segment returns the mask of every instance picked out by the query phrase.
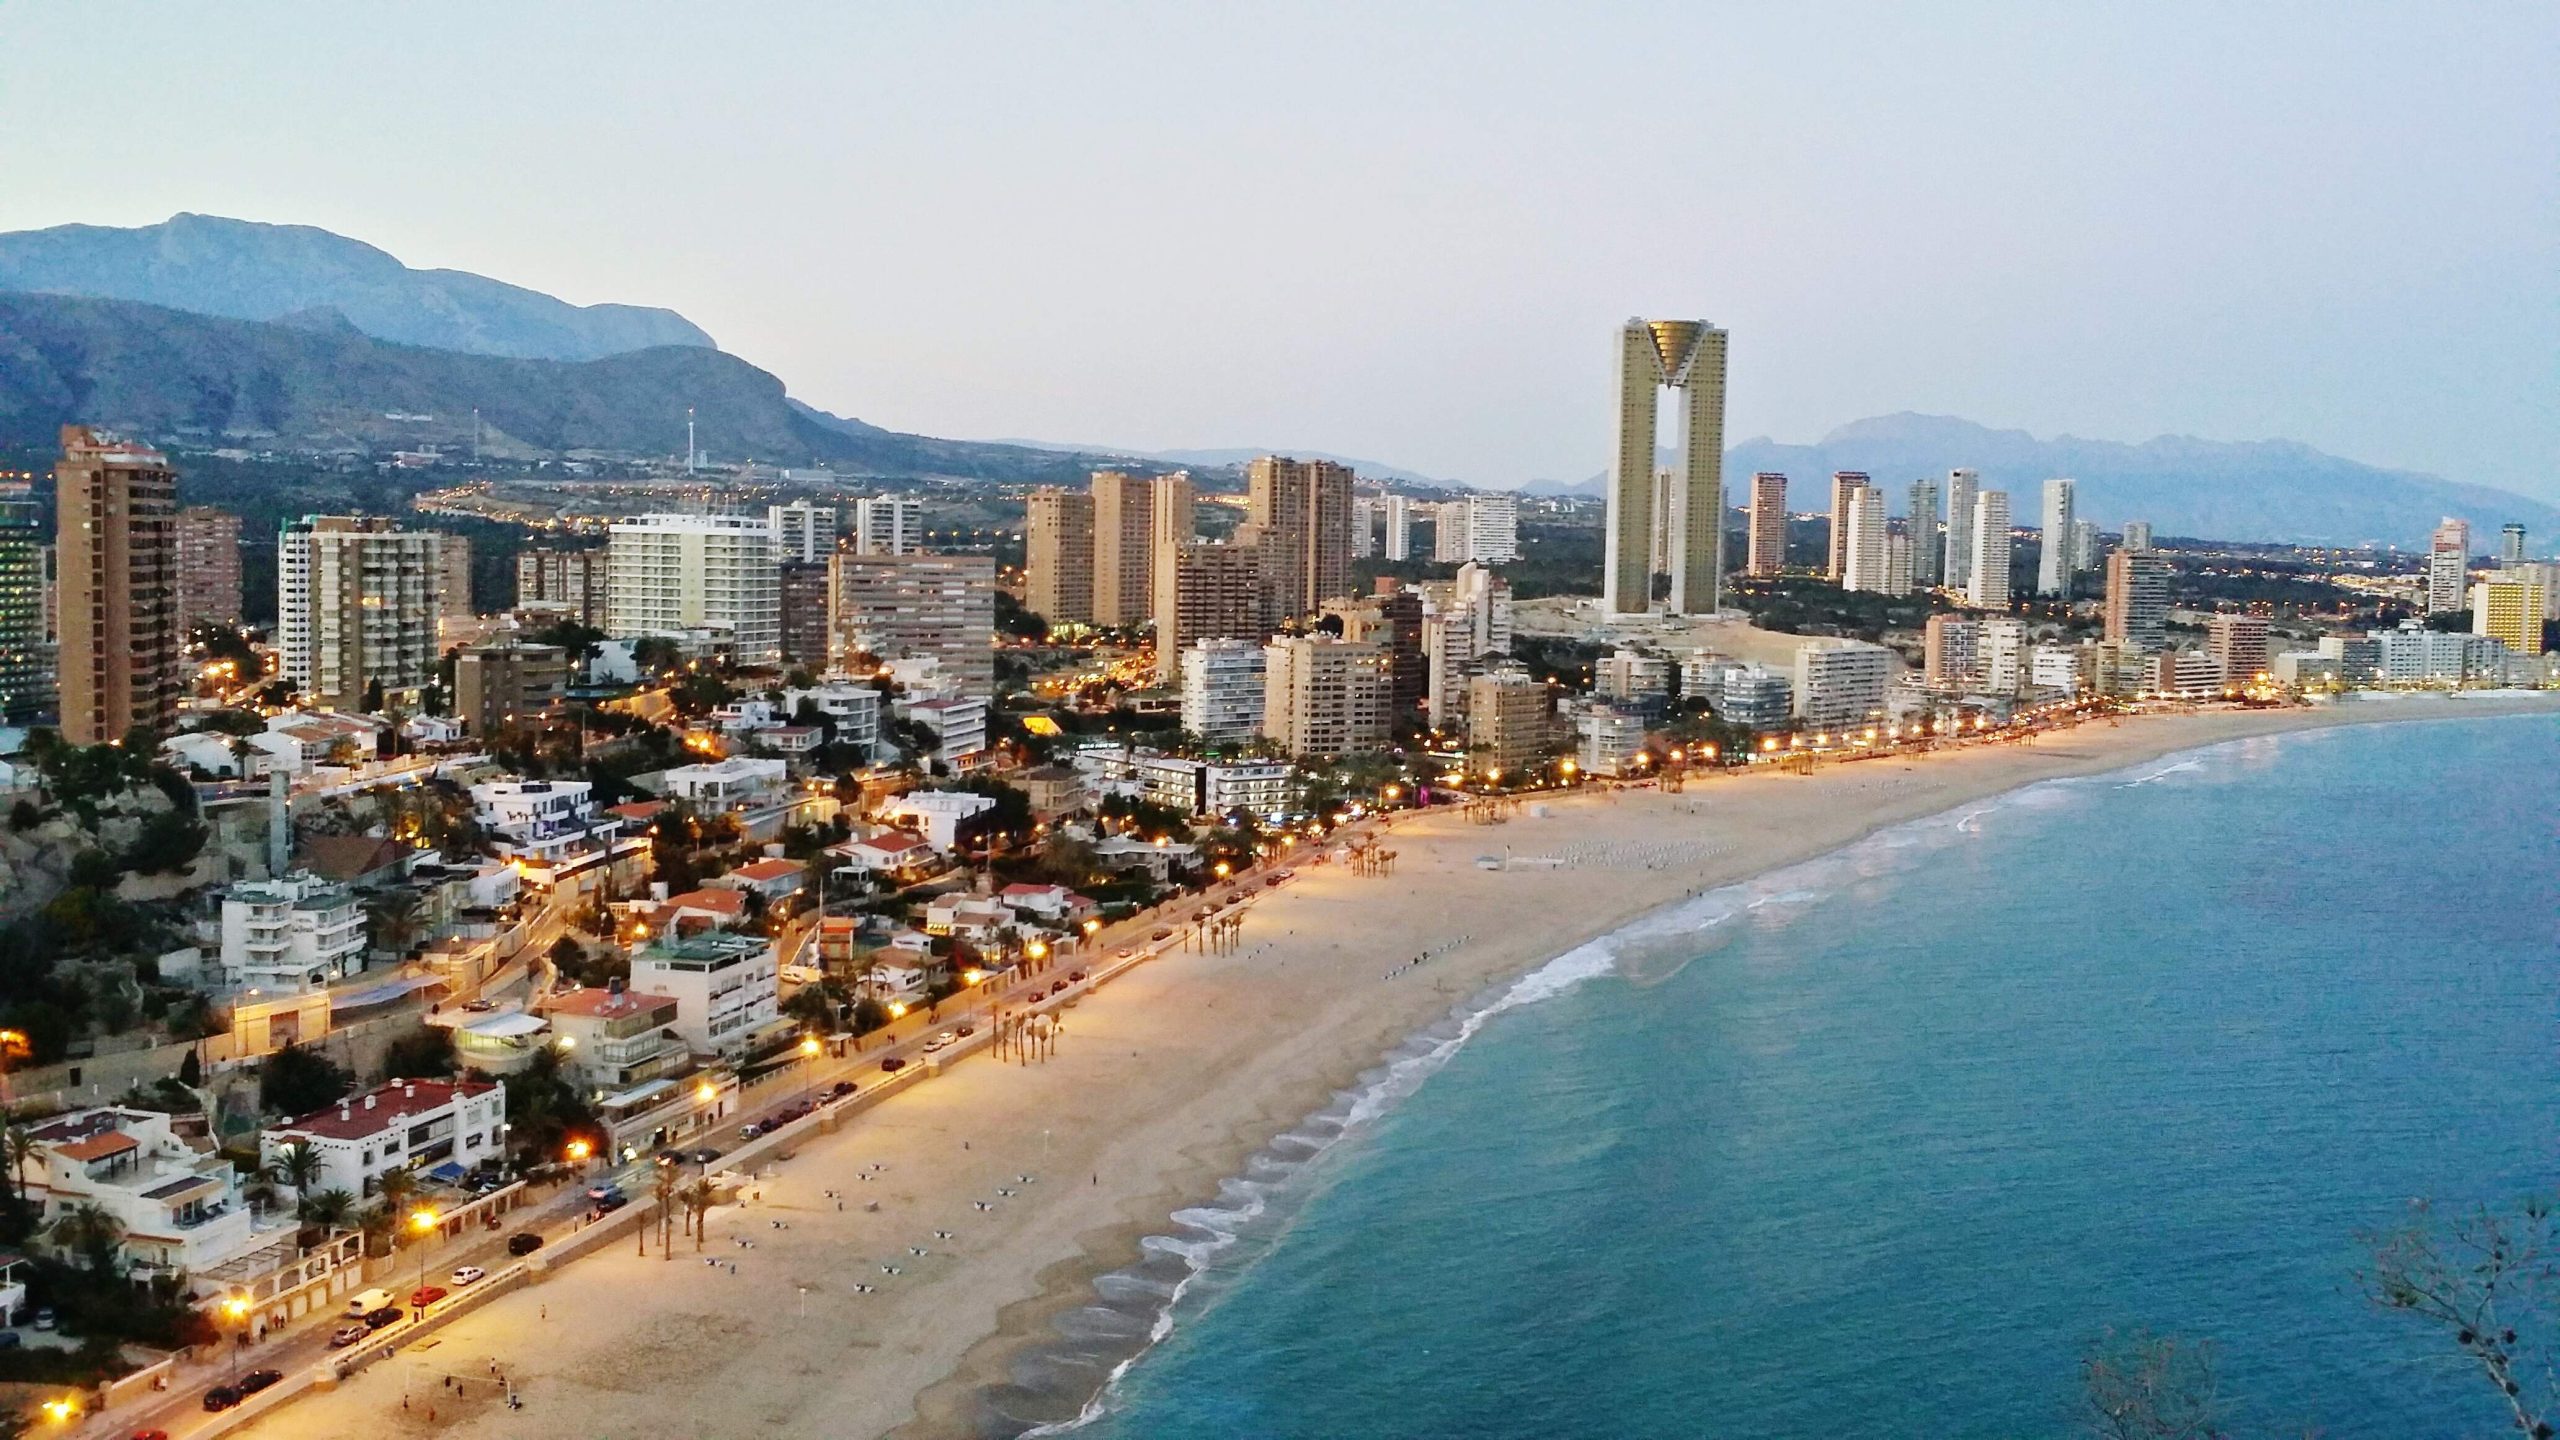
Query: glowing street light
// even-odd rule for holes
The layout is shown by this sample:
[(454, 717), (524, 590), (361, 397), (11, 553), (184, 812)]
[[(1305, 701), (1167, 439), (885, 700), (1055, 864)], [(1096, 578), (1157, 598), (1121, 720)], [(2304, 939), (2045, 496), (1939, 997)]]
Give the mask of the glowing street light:
[(422, 1207), (412, 1213), (410, 1220), (412, 1228), (417, 1232), (420, 1265), (419, 1284), (422, 1290), (426, 1283), (428, 1250), (427, 1237), (435, 1231), (439, 1218), (432, 1208)]

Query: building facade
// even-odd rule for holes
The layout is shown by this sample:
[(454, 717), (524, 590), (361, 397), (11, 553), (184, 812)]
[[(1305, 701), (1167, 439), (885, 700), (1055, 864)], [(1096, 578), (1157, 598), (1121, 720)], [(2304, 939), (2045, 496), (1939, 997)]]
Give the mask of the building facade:
[(1265, 707), (1262, 726), (1263, 736), (1292, 756), (1336, 756), (1384, 748), (1391, 738), (1389, 661), (1383, 646), (1316, 636), (1276, 637), (1265, 646)]
[(1831, 480), (1827, 555), (1824, 572), (1825, 578), (1845, 584), (1853, 543), (1855, 518), (1852, 512), (1858, 496), (1874, 490), (1870, 478), (1865, 472), (1834, 472)]
[(2208, 617), (2206, 651), (2221, 665), (2223, 675), (2230, 684), (2244, 684), (2269, 670), (2269, 622), (2263, 617), (2233, 613), (2218, 613)]
[(727, 636), (737, 663), (750, 666), (776, 664), (780, 657), (779, 575), (772, 530), (765, 516), (658, 513), (617, 522), (610, 527), (610, 633), (626, 638), (709, 628)]
[(1881, 721), (1885, 712), (1885, 697), (1892, 673), (1890, 652), (1881, 646), (1850, 642), (1830, 645), (1803, 645), (1796, 652), (1795, 704), (1803, 725), (1817, 731), (1837, 731)]
[(1779, 472), (1760, 472), (1753, 477), (1747, 534), (1746, 573), (1756, 577), (1776, 577), (1785, 569), (1788, 514), (1786, 501), (1787, 477)]
[(289, 991), (319, 988), (363, 971), (368, 938), (364, 914), (353, 893), (310, 875), (297, 873), (276, 879), (234, 885), (222, 895), (220, 919), (222, 981), (226, 988)]
[(1181, 651), (1182, 728), (1209, 744), (1242, 744), (1259, 735), (1265, 708), (1265, 656), (1263, 647), (1251, 640), (1228, 638), (1201, 641)]
[(1506, 669), (1471, 677), (1467, 717), (1470, 772), (1495, 780), (1525, 775), (1537, 767), (1555, 738), (1553, 692), (1547, 684), (1519, 670)]
[(183, 638), (178, 616), (175, 473), (161, 453), (84, 426), (65, 426), (61, 434), (63, 453), (56, 467), (56, 587), (62, 737), (76, 746), (120, 741), (136, 726), (164, 733), (174, 728), (182, 681)]
[[(1712, 615), (1720, 603), (1723, 512), (1722, 464), (1728, 333), (1703, 321), (1637, 320), (1626, 321), (1618, 337), (1618, 407), (1608, 498), (1604, 559), (1603, 611), (1617, 616), (1651, 611), (1656, 553), (1660, 553), (1672, 580), (1666, 610), (1677, 615)], [(1660, 393), (1666, 387), (1678, 393), (1681, 456), (1667, 484), (1656, 473)]]
[(2056, 478), (2043, 482), (2038, 587), (2039, 594), (2067, 598), (2072, 593), (2076, 487), (2073, 480)]
[(237, 514), (209, 506), (188, 506), (178, 512), (175, 528), (179, 592), (179, 622), (182, 634), (191, 633), (198, 624), (213, 624), (236, 628), (241, 623), (243, 604), (241, 576), (241, 520)]
[(401, 530), (388, 518), (372, 516), (309, 516), (283, 527), (278, 551), (278, 645), (283, 676), (315, 706), (357, 713), (391, 703), (415, 704), (440, 670), (439, 627), (445, 580), (442, 568), (445, 535)]
[(866, 555), (840, 551), (831, 559), (830, 651), (840, 660), (861, 653), (887, 660), (917, 657), (935, 660), (938, 676), (966, 696), (988, 700), (994, 691), (995, 560), (990, 556), (949, 554)]
[(2469, 526), (2462, 520), (2446, 517), (2432, 534), (2425, 573), (2425, 594), (2427, 613), (2447, 614), (2459, 611), (2468, 600)]
[[(55, 647), (48, 625), (48, 594), (40, 508), (24, 486), (0, 486), (0, 724), (25, 725), (56, 714), (59, 702)], [(234, 622), (237, 618), (236, 545), (233, 556)]]
[(838, 511), (834, 508), (804, 500), (767, 507), (767, 523), (774, 536), (774, 553), (777, 564), (823, 562), (834, 552), (838, 533)]
[(471, 736), (486, 737), (500, 733), (515, 723), (541, 716), (566, 696), (573, 666), (567, 649), (555, 646), (512, 641), (464, 647), (455, 656), (455, 713)]
[(1845, 515), (1835, 518), (1834, 551), (1840, 563), (1839, 580), (1844, 591), (1892, 593), (1888, 583), (1886, 495), (1879, 489), (1866, 483), (1847, 490)]
[(1969, 590), (1973, 570), (1972, 563), (1977, 532), (1975, 517), (1980, 490), (1978, 471), (1957, 467), (1949, 471), (1947, 479), (1947, 509), (1942, 583), (1949, 589)]
[(2120, 548), (2107, 556), (2103, 637), (2146, 652), (2159, 650), (2165, 643), (2169, 601), (2169, 568), (2164, 558), (2149, 550)]
[(286, 1146), (305, 1146), (321, 1162), (315, 1192), (340, 1190), (360, 1200), (375, 1195), (385, 1174), (407, 1170), (458, 1180), (465, 1171), (503, 1157), (506, 1130), (504, 1090), (492, 1081), (405, 1079), (388, 1082), (260, 1134), (260, 1160), (271, 1167)]
[(2006, 611), (2011, 603), (2011, 540), (2008, 496), (2002, 491), (1980, 491), (1973, 497), (1971, 547), (1966, 586), (1966, 602), (1971, 608)]
[(1934, 588), (1943, 578), (1945, 552), (1940, 533), (1940, 486), (1936, 479), (1922, 478), (1911, 483), (1908, 493), (1907, 532), (1911, 545), (1913, 585), (1920, 588)]
[(1348, 592), (1350, 577), (1350, 509), (1353, 475), (1347, 467), (1325, 460), (1301, 461), (1285, 456), (1263, 456), (1247, 466), (1249, 538), (1261, 551), (1269, 612), (1275, 620), (1311, 613), (1325, 600)]
[(811, 561), (788, 561), (778, 567), (780, 620), (779, 639), (782, 660), (785, 664), (822, 670), (829, 662), (830, 560), (823, 558)]
[(1261, 552), (1247, 545), (1186, 539), (1161, 546), (1156, 571), (1155, 639), (1159, 682), (1178, 683), (1181, 650), (1204, 639), (1261, 639), (1271, 628), (1266, 618)]
[(2473, 618), (2473, 634), (2501, 640), (2513, 654), (2530, 657), (2544, 654), (2543, 636), (2548, 596), (2541, 585), (2510, 580), (2501, 575), (2472, 586), (2470, 608)]
[(1093, 494), (1056, 487), (1046, 487), (1033, 491), (1026, 499), (1025, 606), (1055, 627), (1094, 622), (1096, 510)]
[(697, 1055), (736, 1059), (781, 1026), (778, 1009), (778, 965), (771, 942), (761, 937), (710, 930), (683, 940), (654, 943), (631, 956), (631, 989), (675, 999), (678, 1013), (672, 1028)]
[(553, 610), (578, 623), (603, 631), (610, 625), (610, 563), (608, 550), (598, 548), (577, 550), (535, 549), (517, 554), (517, 606)]

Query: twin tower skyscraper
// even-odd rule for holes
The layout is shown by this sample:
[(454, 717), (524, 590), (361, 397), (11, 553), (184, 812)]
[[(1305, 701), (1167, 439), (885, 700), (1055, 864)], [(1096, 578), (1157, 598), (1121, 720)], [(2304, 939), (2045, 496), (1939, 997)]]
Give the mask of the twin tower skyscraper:
[[(1638, 615), (1654, 609), (1655, 575), (1667, 572), (1669, 584), (1662, 610), (1676, 615), (1707, 615), (1718, 609), (1724, 513), (1722, 469), (1728, 333), (1703, 321), (1647, 320), (1628, 320), (1620, 335), (1618, 433), (1609, 480), (1603, 603), (1608, 615)], [(1680, 454), (1668, 470), (1656, 466), (1661, 394), (1666, 389), (1676, 394)]]

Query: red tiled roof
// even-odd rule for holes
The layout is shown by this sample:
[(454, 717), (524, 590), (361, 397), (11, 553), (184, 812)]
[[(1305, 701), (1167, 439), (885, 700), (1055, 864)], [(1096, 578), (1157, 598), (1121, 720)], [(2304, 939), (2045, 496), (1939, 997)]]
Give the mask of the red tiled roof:
[(805, 874), (805, 867), (798, 862), (780, 858), (770, 858), (743, 865), (730, 874), (754, 882), (776, 880)]
[(56, 1152), (68, 1159), (84, 1163), (104, 1158), (124, 1151), (138, 1148), (138, 1143), (132, 1136), (119, 1132), (111, 1132), (58, 1146)]
[(603, 988), (587, 987), (566, 993), (545, 1003), (544, 1008), (548, 1013), (605, 1019), (617, 1019), (676, 1003), (672, 997), (641, 992), (613, 992)]
[(704, 888), (673, 896), (665, 903), (670, 910), (693, 909), (725, 915), (743, 915), (745, 907), (745, 898), (739, 891)]
[(639, 801), (608, 807), (605, 813), (637, 822), (643, 822), (654, 818), (667, 807), (664, 801)]
[(1026, 898), (1049, 895), (1059, 891), (1061, 887), (1047, 884), (1017, 883), (1008, 885), (999, 893), (1004, 898)]
[[(479, 1096), (499, 1088), (495, 1084), (483, 1082), (450, 1082), (420, 1079), (389, 1082), (281, 1128), (285, 1132), (334, 1139), (357, 1140), (449, 1107), (457, 1097)], [(374, 1102), (372, 1109), (365, 1108), (368, 1097)]]
[(865, 839), (857, 844), (888, 854), (897, 854), (924, 846), (924, 841), (919, 837), (901, 832), (893, 832)]

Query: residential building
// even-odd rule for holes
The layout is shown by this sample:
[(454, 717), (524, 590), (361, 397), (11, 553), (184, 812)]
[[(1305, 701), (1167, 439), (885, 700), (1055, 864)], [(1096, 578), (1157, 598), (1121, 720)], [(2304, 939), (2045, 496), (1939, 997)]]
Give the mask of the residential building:
[(2277, 683), (2296, 688), (2306, 688), (2343, 683), (2343, 667), (2340, 660), (2314, 651), (2288, 651), (2273, 655), (2270, 668)]
[(1987, 490), (1973, 496), (1971, 550), (1967, 565), (1966, 602), (1971, 608), (2006, 611), (2011, 603), (2011, 536), (2008, 497), (2004, 492)]
[(361, 713), (395, 701), (413, 705), (439, 675), (443, 535), (398, 529), (390, 519), (372, 516), (309, 516), (285, 526), (279, 538), (277, 632), (282, 674), (311, 705)]
[(1036, 819), (1051, 822), (1085, 809), (1090, 801), (1082, 776), (1067, 766), (1050, 764), (1015, 772), (1013, 782), (1024, 791)]
[(609, 841), (620, 830), (619, 818), (598, 813), (590, 781), (510, 780), (475, 784), (470, 788), (475, 820), (495, 837), (494, 850), (503, 857), (519, 858), (550, 864), (566, 859)]
[(231, 991), (250, 989), (290, 991), (322, 987), (363, 971), (368, 940), (365, 916), (354, 894), (309, 874), (296, 873), (273, 879), (236, 884), (222, 894), (220, 917), (222, 985)]
[(882, 806), (878, 817), (885, 822), (915, 830), (934, 851), (951, 852), (960, 848), (960, 831), (975, 817), (995, 809), (994, 797), (958, 790), (918, 790), (899, 795)]
[(1972, 562), (1977, 536), (1976, 508), (1980, 491), (1978, 471), (1959, 468), (1949, 470), (1947, 481), (1947, 511), (1942, 584), (1949, 589), (1969, 591), (1973, 571)]
[(2071, 593), (2073, 574), (2073, 529), (2075, 522), (2075, 482), (2069, 479), (2048, 479), (2043, 484), (2038, 590), (2040, 594), (2068, 598)]
[(922, 726), (934, 736), (936, 746), (927, 758), (951, 766), (988, 749), (989, 700), (978, 696), (920, 696), (911, 693), (897, 696), (891, 703), (894, 716)]
[(1980, 621), (1979, 642), (1981, 678), (1980, 691), (1997, 696), (2016, 696), (2026, 688), (2031, 678), (2031, 656), (2027, 627), (2023, 621), (2003, 616)]
[(1292, 765), (1269, 761), (1209, 762), (1114, 746), (1082, 752), (1076, 758), (1077, 767), (1091, 776), (1097, 786), (1129, 794), (1197, 816), (1230, 816), (1241, 811), (1270, 819), (1287, 813), (1291, 803)]
[(822, 559), (813, 561), (787, 561), (778, 567), (779, 612), (779, 643), (783, 664), (817, 670), (829, 664), (830, 564)]
[(1914, 554), (1912, 542), (1906, 531), (1895, 528), (1885, 536), (1885, 556), (1883, 593), (1895, 596), (1908, 596), (1914, 588), (1913, 576)]
[(2547, 596), (2541, 585), (2509, 580), (2503, 572), (2473, 586), (2469, 605), (2473, 618), (2473, 634), (2498, 639), (2515, 655), (2530, 657), (2542, 654)]
[(1777, 472), (1759, 472), (1753, 478), (1747, 534), (1746, 574), (1759, 577), (1774, 577), (1783, 573), (1785, 566), (1788, 515), (1786, 504), (1787, 476)]
[(764, 808), (782, 800), (789, 791), (787, 764), (781, 759), (734, 755), (718, 761), (671, 768), (661, 773), (660, 782), (665, 797), (686, 801), (705, 813)]
[(1377, 553), (1376, 535), (1379, 505), (1377, 498), (1366, 494), (1355, 493), (1352, 504), (1352, 558), (1357, 559), (1371, 558)]
[(1152, 618), (1160, 587), (1158, 580), (1164, 561), (1162, 553), (1167, 547), (1185, 545), (1196, 537), (1195, 489), (1188, 472), (1175, 472), (1156, 478), (1149, 491), (1150, 518), (1149, 533), (1151, 546), (1158, 552), (1148, 563), (1149, 591), (1141, 600), (1150, 610), (1139, 619)]
[(1259, 735), (1265, 707), (1265, 655), (1263, 646), (1248, 640), (1229, 638), (1202, 641), (1181, 651), (1182, 729), (1213, 745), (1242, 744)]
[(710, 888), (731, 890), (760, 897), (769, 906), (781, 904), (800, 894), (807, 885), (808, 866), (802, 861), (779, 857), (769, 857), (748, 862), (706, 883)]
[(1350, 504), (1353, 476), (1349, 468), (1326, 460), (1301, 461), (1285, 456), (1263, 456), (1247, 465), (1250, 540), (1263, 552), (1263, 577), (1269, 615), (1275, 620), (1314, 612), (1325, 599), (1348, 592), (1350, 579)]
[(2317, 648), (2320, 655), (2336, 662), (2338, 675), (2342, 682), (2351, 685), (2370, 684), (2379, 678), (2381, 666), (2381, 642), (2370, 636), (2327, 635), (2320, 638)]
[(2088, 686), (2092, 658), (2083, 647), (2062, 645), (2032, 645), (2029, 650), (2026, 683), (2030, 692), (2076, 694)]
[(2126, 521), (2122, 527), (2120, 549), (2138, 552), (2150, 552), (2154, 550), (2152, 525), (2146, 521)]
[(84, 426), (62, 427), (62, 455), (54, 471), (57, 504), (56, 590), (61, 738), (75, 745), (118, 742), (137, 726), (163, 734), (175, 729), (183, 653), (178, 611), (175, 473), (160, 452)]
[(464, 537), (440, 532), (435, 535), (435, 577), (436, 601), (439, 618), (468, 618), (475, 614), (471, 543)]
[[(1703, 322), (1635, 319), (1623, 325), (1619, 338), (1616, 442), (1610, 471), (1604, 557), (1603, 611), (1612, 615), (1642, 614), (1652, 609), (1652, 578), (1658, 553), (1672, 578), (1666, 609), (1674, 615), (1711, 615), (1719, 606), (1724, 505), (1722, 475), (1728, 332)], [(1656, 470), (1660, 390), (1677, 391), (1680, 459), (1667, 481)]]
[(2164, 557), (2146, 548), (2119, 547), (2107, 557), (2104, 608), (2104, 637), (2146, 652), (2159, 650), (2165, 644), (2169, 594), (2169, 565)]
[(2504, 644), (2493, 637), (2432, 631), (2413, 619), (2396, 629), (2369, 631), (2369, 638), (2377, 644), (2376, 680), (2392, 684), (2453, 684), (2481, 680), (2504, 681), (2508, 652)]
[(306, 1147), (320, 1161), (315, 1193), (337, 1190), (362, 1200), (375, 1194), (383, 1176), (396, 1171), (411, 1171), (452, 1182), (469, 1170), (503, 1156), (506, 1130), (504, 1090), (494, 1082), (469, 1080), (394, 1079), (314, 1113), (260, 1132), (260, 1162), (270, 1166), (285, 1146)]
[(832, 744), (873, 747), (880, 736), (881, 693), (874, 689), (841, 681), (831, 681), (809, 689), (791, 688), (783, 692), (781, 715), (799, 724), (805, 707), (817, 712), (829, 731)]
[(1387, 649), (1389, 658), (1391, 723), (1398, 731), (1418, 721), (1428, 689), (1428, 665), (1423, 645), (1424, 598), (1421, 591), (1381, 575), (1372, 594), (1356, 598), (1339, 598), (1327, 601), (1322, 612), (1326, 619), (1339, 622), (1344, 640), (1377, 642)]
[(1467, 723), (1470, 772), (1497, 780), (1506, 775), (1518, 777), (1535, 769), (1556, 739), (1553, 694), (1548, 684), (1519, 669), (1504, 669), (1471, 678)]
[(767, 507), (767, 524), (773, 535), (774, 558), (777, 564), (824, 562), (835, 551), (838, 534), (838, 513), (835, 508), (804, 500)]
[(1855, 642), (1801, 644), (1796, 652), (1795, 709), (1805, 727), (1818, 731), (1840, 730), (1882, 719), (1885, 709), (1885, 695), (1892, 678), (1891, 652), (1882, 646)]
[(1490, 569), (1469, 563), (1448, 585), (1424, 587), (1422, 626), (1429, 716), (1434, 727), (1451, 732), (1464, 727), (1469, 678), (1487, 668), (1487, 659), (1510, 655), (1513, 639), (1510, 584)]
[(564, 1070), (571, 1082), (591, 1097), (618, 1092), (652, 1080), (684, 1074), (692, 1067), (690, 1046), (672, 1033), (681, 1013), (677, 1000), (670, 995), (632, 992), (617, 979), (606, 988), (582, 987), (545, 999), (540, 1006), (559, 1042)]
[(177, 511), (175, 530), (178, 594), (178, 621), (182, 635), (190, 634), (197, 625), (213, 624), (236, 628), (242, 621), (241, 518), (236, 513), (208, 506), (189, 506)]
[[(1828, 553), (1824, 573), (1825, 578), (1845, 584), (1853, 545), (1855, 518), (1852, 511), (1857, 495), (1873, 491), (1870, 476), (1861, 472), (1834, 472), (1831, 480)], [(1880, 537), (1882, 510), (1880, 506), (1878, 510)]]
[(671, 1028), (698, 1055), (737, 1059), (784, 1024), (778, 1013), (778, 963), (771, 943), (761, 937), (712, 930), (675, 941), (656, 941), (631, 956), (630, 985), (635, 992), (672, 997), (678, 1008)]
[(2458, 612), (2468, 600), (2469, 528), (2466, 522), (2447, 516), (2432, 534), (2425, 573), (2426, 610), (2430, 614), (2448, 614)]
[(1026, 499), (1025, 606), (1055, 628), (1093, 622), (1096, 581), (1096, 506), (1093, 494), (1054, 486), (1034, 490)]
[(1263, 736), (1291, 756), (1335, 756), (1384, 748), (1391, 739), (1389, 704), (1391, 690), (1389, 660), (1383, 645), (1315, 636), (1274, 637), (1265, 647), (1265, 706)]
[(1391, 561), (1405, 561), (1411, 557), (1412, 502), (1406, 495), (1390, 494), (1384, 498), (1383, 511), (1384, 519), (1381, 546), (1384, 558)]
[(1668, 657), (1623, 647), (1595, 662), (1593, 669), (1593, 694), (1608, 700), (1632, 701), (1669, 696), (1672, 686), (1672, 667)]
[[(57, 714), (56, 651), (46, 624), (47, 588), (40, 531), (41, 509), (23, 485), (0, 486), (0, 723), (19, 727)], [(232, 557), (233, 584), (232, 623), (238, 618), (236, 543)]]
[(1442, 534), (1456, 538), (1458, 554), (1441, 556), (1445, 559), (1493, 564), (1512, 563), (1520, 558), (1517, 531), (1517, 496), (1497, 493), (1475, 493), (1450, 503), (1443, 513)]
[(1155, 639), (1159, 681), (1170, 685), (1179, 681), (1179, 657), (1184, 647), (1210, 639), (1259, 639), (1268, 632), (1260, 550), (1245, 545), (1186, 540), (1161, 546), (1156, 573)]
[(1137, 627), (1149, 619), (1153, 603), (1156, 505), (1154, 493), (1157, 483), (1189, 484), (1187, 476), (1170, 477), (1163, 483), (1117, 471), (1097, 471), (1091, 477), (1092, 551), (1092, 614), (1096, 625)]
[(832, 559), (830, 627), (833, 651), (840, 661), (862, 653), (885, 660), (919, 657), (935, 660), (939, 675), (964, 695), (984, 699), (994, 696), (995, 562), (991, 556), (948, 554), (863, 555), (840, 551)]
[(1962, 693), (1982, 681), (1981, 621), (1945, 614), (1931, 615), (1924, 632), (1924, 687), (1933, 692)]
[(1846, 591), (1888, 593), (1886, 499), (1882, 490), (1863, 482), (1844, 493), (1845, 514), (1835, 517), (1834, 549), (1840, 561), (1839, 581)]
[(773, 532), (763, 515), (658, 513), (616, 522), (610, 528), (610, 605), (608, 631), (621, 638), (706, 629), (726, 634), (739, 665), (772, 665), (780, 659), (780, 594)]
[(2513, 567), (2524, 563), (2527, 558), (2527, 529), (2522, 523), (2508, 522), (2501, 527), (2500, 564), (2505, 567)]
[(204, 1275), (246, 1255), (275, 1236), (259, 1234), (240, 1189), (241, 1179), (226, 1156), (177, 1134), (169, 1115), (153, 1110), (112, 1106), (75, 1112), (27, 1126), (25, 1158), (13, 1165), (13, 1183), (20, 1187), (34, 1236), (41, 1238), (64, 1216), (91, 1205), (114, 1217), (119, 1231), (115, 1246), (120, 1268), (133, 1277)]
[(2076, 573), (2097, 569), (2101, 559), (2099, 530), (2095, 521), (2077, 517), (2073, 522), (2071, 533), (2071, 563)]
[(855, 501), (855, 551), (863, 555), (903, 555), (920, 549), (922, 544), (919, 501), (913, 495), (883, 494)]
[(1909, 540), (1913, 585), (1920, 588), (1933, 588), (1943, 580), (1945, 555), (1940, 532), (1940, 487), (1936, 479), (1922, 478), (1912, 482), (1909, 491), (1906, 533)]
[(1793, 682), (1788, 674), (1758, 666), (1736, 666), (1725, 669), (1717, 676), (1710, 703), (1717, 717), (1757, 732), (1784, 730), (1791, 722), (1793, 714)]
[(464, 647), (455, 654), (456, 713), (470, 735), (484, 737), (500, 733), (514, 723), (542, 715), (565, 697), (571, 678), (572, 665), (569, 652), (561, 647), (512, 640)]
[(1604, 776), (1626, 776), (1639, 770), (1638, 758), (1643, 754), (1646, 729), (1643, 717), (1606, 705), (1593, 705), (1576, 717), (1575, 726), (1580, 739), (1577, 760), (1585, 774)]
[(2243, 684), (2269, 670), (2269, 627), (2265, 617), (2233, 613), (2218, 613), (2208, 617), (2207, 652), (2221, 665), (2223, 675), (2229, 683)]
[(523, 551), (517, 555), (517, 606), (555, 611), (580, 624), (603, 631), (610, 626), (610, 552), (602, 548), (571, 550), (542, 548)]

